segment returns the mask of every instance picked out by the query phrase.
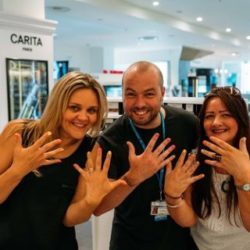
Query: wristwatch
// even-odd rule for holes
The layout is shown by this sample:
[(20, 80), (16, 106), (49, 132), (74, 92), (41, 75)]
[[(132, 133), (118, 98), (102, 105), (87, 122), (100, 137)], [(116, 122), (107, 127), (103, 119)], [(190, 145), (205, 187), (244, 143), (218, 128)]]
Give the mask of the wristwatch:
[(236, 188), (243, 191), (250, 191), (250, 184), (248, 183), (249, 184), (237, 185)]

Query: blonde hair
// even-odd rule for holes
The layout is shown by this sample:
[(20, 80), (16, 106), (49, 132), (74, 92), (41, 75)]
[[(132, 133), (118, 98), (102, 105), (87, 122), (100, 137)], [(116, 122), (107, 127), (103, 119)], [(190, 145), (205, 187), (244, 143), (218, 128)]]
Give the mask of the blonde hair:
[(107, 101), (105, 93), (102, 87), (91, 75), (79, 72), (70, 72), (64, 76), (57, 82), (53, 88), (49, 97), (44, 111), (42, 115), (40, 120), (29, 121), (25, 126), (28, 132), (25, 136), (28, 136), (27, 141), (29, 146), (31, 144), (47, 131), (52, 131), (52, 139), (59, 138), (59, 131), (61, 124), (63, 115), (68, 105), (70, 98), (74, 92), (80, 89), (90, 89), (94, 91), (98, 100), (98, 108), (97, 121), (93, 127), (87, 132), (91, 136), (97, 136), (101, 129), (104, 124), (105, 119), (107, 115)]

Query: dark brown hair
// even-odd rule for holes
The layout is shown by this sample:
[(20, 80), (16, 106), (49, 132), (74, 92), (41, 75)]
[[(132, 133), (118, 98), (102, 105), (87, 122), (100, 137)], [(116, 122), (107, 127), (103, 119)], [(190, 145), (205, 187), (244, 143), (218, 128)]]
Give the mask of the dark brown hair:
[[(212, 89), (210, 93), (206, 96), (199, 115), (200, 121), (200, 142), (199, 142), (197, 158), (200, 163), (201, 167), (197, 169), (196, 174), (203, 173), (205, 174), (205, 177), (201, 180), (195, 183), (194, 182), (192, 193), (192, 202), (193, 208), (197, 215), (201, 218), (206, 218), (211, 215), (212, 209), (212, 193), (217, 198), (217, 202), (219, 207), (219, 216), (221, 213), (221, 209), (219, 204), (218, 197), (215, 191), (214, 184), (212, 180), (212, 167), (204, 162), (206, 157), (200, 153), (200, 148), (206, 148), (202, 144), (202, 140), (208, 140), (204, 128), (204, 119), (206, 110), (209, 103), (211, 99), (215, 98), (219, 98), (224, 104), (233, 117), (236, 121), (238, 125), (238, 131), (234, 139), (233, 146), (237, 148), (239, 147), (239, 142), (241, 137), (246, 137), (247, 141), (247, 149), (250, 154), (250, 133), (249, 120), (246, 102), (242, 97), (239, 89), (232, 87), (218, 87), (213, 89)], [(238, 199), (236, 190), (232, 176), (229, 181), (229, 187), (227, 193), (227, 199), (228, 217), (230, 222), (229, 215), (231, 211), (236, 211), (238, 203)]]

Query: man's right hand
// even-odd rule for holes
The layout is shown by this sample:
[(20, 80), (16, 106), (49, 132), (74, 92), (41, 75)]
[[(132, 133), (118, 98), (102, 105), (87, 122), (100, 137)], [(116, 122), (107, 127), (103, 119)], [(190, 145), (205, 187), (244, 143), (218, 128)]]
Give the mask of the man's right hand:
[(170, 138), (165, 139), (154, 151), (155, 144), (159, 136), (158, 132), (152, 137), (143, 153), (139, 155), (136, 155), (134, 146), (131, 142), (127, 142), (129, 150), (129, 160), (130, 168), (124, 176), (124, 180), (126, 181), (129, 186), (133, 187), (138, 185), (145, 180), (149, 178), (159, 171), (163, 167), (165, 166), (176, 157), (173, 155), (168, 157), (171, 152), (175, 149), (175, 145), (170, 145), (167, 149), (166, 147), (170, 144), (171, 140)]

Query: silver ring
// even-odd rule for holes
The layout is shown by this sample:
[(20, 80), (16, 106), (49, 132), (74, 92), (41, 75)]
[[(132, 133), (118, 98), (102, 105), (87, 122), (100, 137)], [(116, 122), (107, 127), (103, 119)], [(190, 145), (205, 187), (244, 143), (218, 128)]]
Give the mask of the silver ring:
[(222, 157), (220, 154), (215, 153), (213, 157), (214, 160), (220, 162)]
[(94, 168), (88, 168), (89, 173), (93, 173), (94, 172)]

